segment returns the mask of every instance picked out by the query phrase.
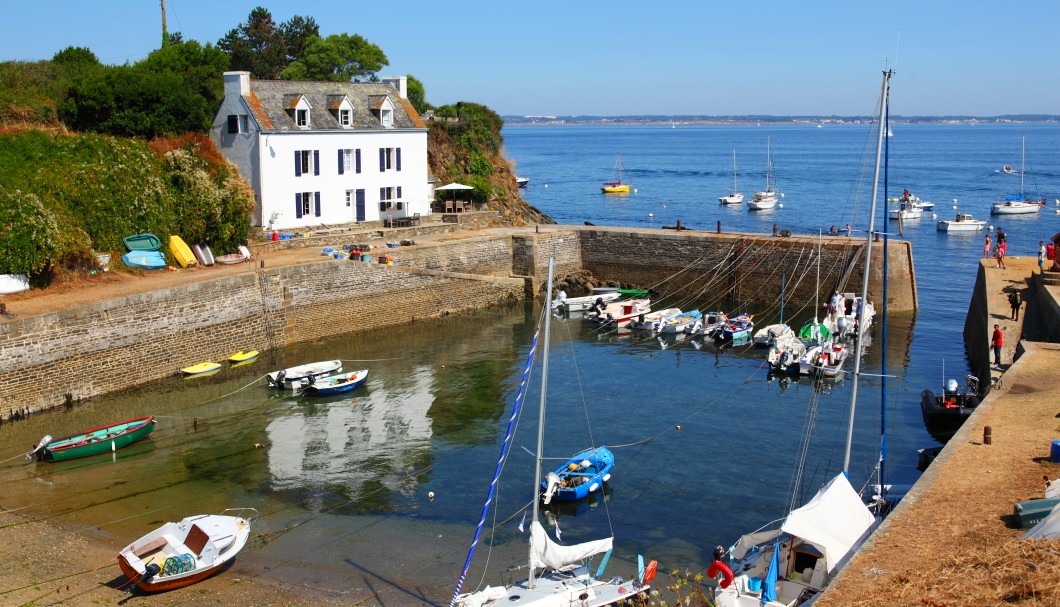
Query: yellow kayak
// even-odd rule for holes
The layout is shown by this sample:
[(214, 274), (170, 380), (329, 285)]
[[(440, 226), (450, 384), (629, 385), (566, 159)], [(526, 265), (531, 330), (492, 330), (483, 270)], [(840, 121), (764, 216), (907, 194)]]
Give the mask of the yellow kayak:
[(229, 362), (233, 364), (245, 363), (257, 358), (260, 352), (257, 350), (242, 350), (231, 355), (228, 359)]
[(186, 375), (198, 375), (218, 370), (222, 366), (218, 363), (212, 362), (204, 362), (180, 369)]

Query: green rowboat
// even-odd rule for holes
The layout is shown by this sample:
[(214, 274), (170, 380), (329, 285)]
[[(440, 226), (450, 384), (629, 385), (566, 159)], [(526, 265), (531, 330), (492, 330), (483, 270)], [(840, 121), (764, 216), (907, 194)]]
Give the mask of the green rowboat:
[(38, 461), (59, 461), (107, 453), (122, 448), (145, 438), (151, 434), (156, 424), (153, 416), (146, 416), (92, 429), (73, 435), (52, 440), (50, 436), (44, 436), (27, 458), (35, 455)]
[(142, 251), (156, 251), (160, 250), (162, 244), (160, 239), (153, 234), (147, 233), (139, 233), (124, 238), (124, 245), (131, 251), (141, 250)]

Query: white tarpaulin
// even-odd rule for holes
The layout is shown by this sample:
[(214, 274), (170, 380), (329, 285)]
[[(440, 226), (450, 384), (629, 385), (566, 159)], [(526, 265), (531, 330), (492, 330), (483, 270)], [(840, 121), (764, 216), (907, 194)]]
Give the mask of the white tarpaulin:
[(826, 485), (804, 506), (791, 512), (781, 527), (783, 531), (799, 538), (821, 551), (829, 574), (851, 550), (874, 523), (875, 519), (842, 472)]
[(531, 524), (530, 555), (530, 566), (535, 569), (558, 569), (571, 564), (579, 563), (593, 555), (603, 553), (612, 549), (613, 538), (609, 538), (568, 546), (559, 545), (551, 540), (543, 527), (537, 520)]

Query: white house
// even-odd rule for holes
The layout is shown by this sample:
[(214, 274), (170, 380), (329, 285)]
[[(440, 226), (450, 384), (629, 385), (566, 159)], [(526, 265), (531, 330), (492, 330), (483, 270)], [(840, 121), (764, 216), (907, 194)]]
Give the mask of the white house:
[(252, 80), (248, 71), (224, 73), (225, 96), (211, 131), (211, 138), (226, 157), (235, 164), (254, 189), (257, 204), (252, 223), (284, 229), (429, 215), (431, 192), (428, 174), (427, 127), (406, 97), (406, 77), (397, 77), (374, 83)]

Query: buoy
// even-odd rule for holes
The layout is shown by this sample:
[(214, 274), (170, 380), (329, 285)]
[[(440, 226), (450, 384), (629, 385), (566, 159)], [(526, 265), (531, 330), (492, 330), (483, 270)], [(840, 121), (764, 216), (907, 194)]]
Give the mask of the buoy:
[(431, 492), (428, 492), (428, 498), (431, 502), (432, 501), (435, 499), (435, 494), (433, 491), (429, 491)]
[(934, 212), (933, 211), (931, 215), (932, 219), (936, 219), (937, 218), (937, 214)]
[(637, 193), (638, 191), (635, 187), (633, 190), (634, 193)]
[(547, 188), (550, 186), (546, 183), (545, 185), (544, 183), (544, 187)]
[(955, 203), (952, 207), (952, 209), (956, 210), (957, 209), (957, 205)]
[(679, 431), (682, 429), (682, 426), (680, 425), (676, 425), (675, 428), (678, 432)]
[(779, 208), (783, 208), (783, 203), (779, 203), (778, 206)]
[(668, 205), (664, 204), (663, 203), (662, 208), (666, 209), (664, 208), (667, 208), (667, 206)]
[(649, 213), (649, 218), (653, 218), (654, 216), (654, 214), (653, 213)]

